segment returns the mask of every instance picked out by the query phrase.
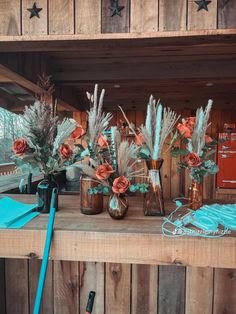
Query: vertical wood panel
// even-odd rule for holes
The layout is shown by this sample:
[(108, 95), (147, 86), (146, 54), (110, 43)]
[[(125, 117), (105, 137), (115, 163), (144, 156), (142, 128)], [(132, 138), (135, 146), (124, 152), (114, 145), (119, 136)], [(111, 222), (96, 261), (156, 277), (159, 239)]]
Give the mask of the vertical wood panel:
[[(48, 265), (47, 272), (44, 289), (40, 312), (42, 314), (46, 313), (49, 314), (53, 314), (53, 262), (49, 261)], [(33, 313), (34, 304), (38, 282), (40, 269), (42, 260), (33, 259), (29, 261), (29, 297), (30, 313)]]
[(121, 12), (121, 16), (117, 15), (116, 15), (112, 17), (111, 16), (112, 11), (108, 8), (112, 5), (110, 0), (102, 0), (102, 33), (124, 33), (129, 32), (129, 0), (120, 0), (119, 2), (119, 6), (124, 6), (124, 8)]
[(148, 0), (150, 1), (142, 0), (131, 0), (130, 23), (130, 28), (131, 32), (148, 32), (157, 31), (158, 29), (158, 0)]
[(142, 265), (132, 265), (132, 302), (131, 307), (132, 309), (131, 314), (157, 314), (157, 310), (158, 278), (158, 266)]
[(75, 29), (76, 33), (81, 34), (92, 34), (101, 33), (101, 1), (87, 0), (86, 1), (82, 0), (78, 0), (76, 1), (75, 2)]
[(163, 152), (162, 157), (164, 159), (163, 164), (161, 170), (161, 175), (163, 191), (164, 198), (170, 198), (171, 192), (171, 158), (170, 153), (168, 149), (168, 145), (166, 143), (163, 148)]
[(50, 0), (49, 3), (49, 34), (73, 34), (74, 32), (74, 0)]
[(159, 6), (159, 30), (162, 31), (169, 31), (186, 30), (186, 22), (187, 16), (186, 18), (187, 10), (187, 0), (180, 0), (176, 1), (170, 0), (158, 0), (160, 1)]
[(5, 291), (5, 259), (1, 258), (0, 261), (0, 303), (1, 313), (4, 314), (6, 313), (6, 303), (5, 296), (6, 298)]
[(60, 261), (54, 261), (54, 314), (73, 314), (79, 313), (79, 271), (78, 262)]
[(105, 288), (105, 274), (104, 269), (105, 263), (87, 262), (80, 262), (80, 313), (83, 314), (85, 313), (86, 305), (88, 297), (90, 291), (95, 291), (96, 293), (94, 305), (93, 312), (97, 314), (104, 314), (105, 306), (104, 302)]
[(159, 266), (159, 310), (158, 314), (174, 314), (172, 313), (184, 314), (185, 310), (185, 267), (179, 266)]
[(29, 313), (28, 294), (29, 296), (28, 285), (28, 260), (18, 259), (5, 259), (5, 267), (6, 289), (6, 309), (7, 313), (12, 314), (17, 314), (22, 313), (27, 314)]
[(21, 10), (20, 5), (21, 1), (19, 0), (12, 0), (8, 1), (4, 0), (0, 0), (0, 35), (21, 35), (21, 25), (20, 21), (21, 17), (20, 14)]
[(222, 313), (232, 314), (236, 313), (236, 300), (235, 296), (236, 286), (236, 270), (234, 269), (215, 269), (214, 276), (214, 297), (213, 314), (224, 314)]
[(234, 0), (218, 0), (218, 28), (236, 28), (236, 1)]
[(214, 269), (210, 268), (187, 267), (186, 272), (186, 314), (212, 314), (213, 302), (213, 270)]
[(38, 9), (39, 8), (43, 8), (42, 9), (39, 13), (40, 18), (36, 17), (30, 18), (30, 12), (26, 9), (31, 8), (32, 8), (35, 1), (33, 0), (26, 0), (22, 1), (22, 34), (25, 35), (46, 35), (47, 33), (48, 25), (47, 21), (48, 19), (47, 4), (47, 0), (37, 0), (36, 4)]
[(199, 11), (197, 11), (198, 7), (194, 0), (188, 0), (188, 30), (203, 29), (216, 29), (217, 27), (217, 2), (216, 0), (211, 2), (208, 6), (208, 11), (207, 11), (203, 9)]
[(127, 264), (120, 264), (106, 263), (106, 285), (105, 308), (105, 313), (126, 314), (130, 314), (130, 284), (131, 266)]

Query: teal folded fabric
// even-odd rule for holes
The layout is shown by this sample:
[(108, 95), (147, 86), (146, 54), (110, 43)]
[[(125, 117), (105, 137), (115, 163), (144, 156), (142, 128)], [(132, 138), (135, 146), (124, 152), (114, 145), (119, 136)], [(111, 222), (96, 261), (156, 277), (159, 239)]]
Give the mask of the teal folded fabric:
[(24, 226), (24, 225), (34, 218), (40, 214), (34, 210), (37, 208), (37, 204), (27, 204), (20, 202), (14, 200), (9, 197), (3, 197), (0, 201), (0, 228), (20, 228)]

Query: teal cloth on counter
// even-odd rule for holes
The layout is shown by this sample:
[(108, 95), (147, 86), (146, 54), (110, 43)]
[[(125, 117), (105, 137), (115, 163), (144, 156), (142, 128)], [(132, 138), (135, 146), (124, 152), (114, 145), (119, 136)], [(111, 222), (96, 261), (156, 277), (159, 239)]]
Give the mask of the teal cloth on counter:
[(9, 197), (3, 197), (0, 201), (0, 228), (11, 228), (15, 229), (17, 228), (21, 228), (27, 223), (34, 218), (39, 215), (39, 213), (34, 211), (37, 207), (39, 205), (35, 204), (27, 204), (14, 200)]

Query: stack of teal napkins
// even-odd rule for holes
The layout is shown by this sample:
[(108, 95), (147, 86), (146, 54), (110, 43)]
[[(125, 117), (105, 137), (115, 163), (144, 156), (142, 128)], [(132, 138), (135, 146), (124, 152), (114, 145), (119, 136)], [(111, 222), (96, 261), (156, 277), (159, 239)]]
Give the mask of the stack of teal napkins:
[(27, 223), (34, 218), (39, 215), (39, 214), (40, 213), (35, 211), (38, 205), (36, 204), (27, 204), (14, 200), (9, 197), (3, 197), (0, 201), (0, 228), (10, 228), (14, 229), (21, 228)]

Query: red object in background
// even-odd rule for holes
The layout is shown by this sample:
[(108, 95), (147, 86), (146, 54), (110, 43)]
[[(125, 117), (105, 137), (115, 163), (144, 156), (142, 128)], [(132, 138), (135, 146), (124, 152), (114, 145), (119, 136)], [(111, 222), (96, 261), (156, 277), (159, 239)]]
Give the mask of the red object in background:
[(219, 171), (217, 175), (217, 187), (220, 188), (236, 188), (236, 133), (220, 133), (219, 136), (219, 142), (226, 139), (226, 141), (222, 141), (224, 142), (218, 144), (218, 151), (217, 162), (219, 167)]

